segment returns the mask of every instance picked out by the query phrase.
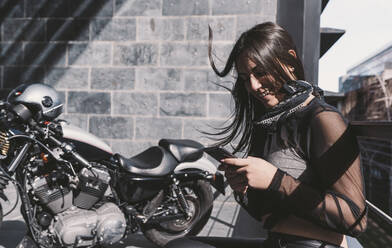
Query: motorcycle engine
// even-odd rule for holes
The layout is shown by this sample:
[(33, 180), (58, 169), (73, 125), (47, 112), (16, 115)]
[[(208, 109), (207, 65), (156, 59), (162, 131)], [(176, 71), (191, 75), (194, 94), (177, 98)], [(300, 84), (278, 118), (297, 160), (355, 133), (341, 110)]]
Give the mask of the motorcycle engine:
[(75, 207), (73, 207), (59, 214), (55, 218), (55, 220), (49, 228), (50, 232), (55, 233), (62, 243), (67, 246), (78, 247), (92, 245), (98, 243), (104, 245), (112, 244), (119, 241), (125, 233), (126, 225), (126, 221), (124, 215), (115, 203), (108, 202), (95, 210), (86, 210)]
[(108, 186), (110, 179), (109, 173), (103, 169), (94, 167), (89, 169), (85, 168), (81, 169), (78, 174), (79, 182), (77, 188), (73, 190), (71, 189), (64, 173), (60, 173), (53, 171), (51, 173), (36, 177), (32, 182), (32, 193), (41, 205), (51, 212), (51, 214), (45, 212), (45, 210), (39, 214), (38, 221), (43, 227), (56, 236), (62, 245), (69, 247), (76, 247), (89, 246), (97, 244), (107, 245), (117, 242), (124, 236), (126, 227), (126, 221), (124, 215), (117, 205), (108, 201), (96, 209), (92, 207), (101, 200)]
[(73, 194), (72, 190), (60, 184), (51, 184), (47, 181), (51, 181), (48, 176), (41, 176), (37, 177), (33, 180), (32, 187), (34, 195), (37, 197), (40, 203), (48, 208), (52, 213), (56, 214), (61, 212), (71, 207), (72, 206)]
[(80, 208), (89, 209), (101, 199), (107, 189), (110, 178), (109, 173), (105, 170), (94, 168), (87, 169), (83, 168), (78, 175), (79, 179), (78, 189), (73, 192), (67, 184), (67, 180), (59, 179), (65, 175), (54, 173), (44, 176), (37, 177), (33, 180), (32, 187), (34, 194), (38, 199), (40, 203), (48, 208), (54, 214), (60, 213), (74, 205)]
[(75, 199), (74, 200), (74, 205), (80, 208), (89, 209), (102, 198), (108, 186), (110, 180), (110, 176), (108, 172), (104, 170), (96, 168), (86, 169), (88, 168), (83, 168), (79, 174), (79, 184)]

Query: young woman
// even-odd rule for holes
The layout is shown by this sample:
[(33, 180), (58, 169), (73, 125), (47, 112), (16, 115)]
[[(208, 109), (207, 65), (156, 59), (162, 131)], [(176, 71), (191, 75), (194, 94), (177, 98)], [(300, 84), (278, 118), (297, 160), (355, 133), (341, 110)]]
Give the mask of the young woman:
[(209, 56), (211, 65), (216, 74), (222, 77), (235, 70), (237, 77), (234, 87), (231, 91), (235, 104), (232, 121), (228, 126), (221, 128), (217, 135), (225, 137), (219, 141), (217, 145), (228, 145), (240, 137), (234, 151), (245, 151), (248, 156), (244, 158), (231, 158), (223, 160), (220, 169), (224, 171), (226, 178), (234, 192), (237, 201), (255, 218), (264, 222), (264, 227), (269, 230), (269, 238), (265, 241), (202, 237), (196, 237), (170, 242), (167, 247), (347, 247), (345, 235), (357, 236), (366, 229), (366, 207), (363, 180), (361, 172), (358, 148), (355, 137), (338, 110), (324, 102), (319, 89), (306, 81), (302, 64), (290, 35), (282, 28), (276, 24), (268, 22), (255, 26), (241, 35), (231, 52), (225, 67), (221, 72), (216, 68), (211, 56), (212, 33), (210, 32)]

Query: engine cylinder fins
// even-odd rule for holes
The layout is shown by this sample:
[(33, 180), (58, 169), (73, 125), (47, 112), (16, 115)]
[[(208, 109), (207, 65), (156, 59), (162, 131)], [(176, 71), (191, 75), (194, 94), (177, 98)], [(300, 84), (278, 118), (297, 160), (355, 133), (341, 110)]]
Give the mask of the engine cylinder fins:
[(8, 134), (6, 132), (2, 131), (0, 131), (0, 159), (2, 159), (6, 158), (9, 150), (10, 144), (9, 140), (8, 139)]
[(108, 187), (108, 184), (110, 180), (110, 176), (108, 172), (104, 170), (95, 168), (94, 167), (90, 169), (83, 168), (79, 174), (79, 178), (80, 180), (79, 184), (78, 191), (74, 200), (74, 205), (80, 208), (86, 209), (90, 209), (95, 204), (104, 196), (104, 194)]
[(47, 181), (45, 177), (38, 177), (32, 182), (32, 187), (35, 195), (38, 199), (40, 203), (44, 205), (50, 209), (53, 214), (56, 214), (64, 211), (72, 206), (73, 196), (73, 191), (66, 187), (54, 186), (49, 186)]

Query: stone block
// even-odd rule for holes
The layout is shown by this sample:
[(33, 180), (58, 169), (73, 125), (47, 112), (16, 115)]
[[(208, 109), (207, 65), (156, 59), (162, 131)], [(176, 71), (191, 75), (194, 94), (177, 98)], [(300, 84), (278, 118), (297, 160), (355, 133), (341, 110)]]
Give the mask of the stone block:
[(113, 1), (115, 0), (69, 0), (69, 16), (73, 17), (84, 18), (108, 17), (112, 17), (114, 12), (114, 6)]
[(101, 116), (91, 116), (89, 120), (89, 131), (93, 134), (101, 138), (124, 139), (133, 139), (133, 118), (129, 117), (123, 117)]
[(0, 43), (0, 65), (12, 65), (19, 66), (23, 64), (23, 46), (22, 42), (12, 42), (14, 43), (9, 42), (5, 43), (4, 42)]
[(263, 0), (261, 10), (262, 10), (261, 14), (267, 16), (276, 16), (277, 12), (277, 10), (278, 0)]
[(91, 32), (92, 40), (109, 41), (131, 41), (135, 40), (136, 36), (136, 23), (135, 19), (117, 19), (104, 18), (100, 19), (96, 19), (91, 22)]
[(63, 17), (64, 18), (69, 16), (69, 9), (68, 0), (49, 0), (51, 1), (43, 0), (27, 0), (29, 1), (25, 1), (26, 5), (26, 17), (35, 18), (45, 18), (49, 17), (54, 18), (59, 18)]
[(115, 7), (116, 15), (119, 16), (161, 16), (162, 14), (161, 0), (146, 0), (142, 1), (138, 0), (116, 0), (115, 2), (116, 6)]
[(208, 0), (188, 1), (190, 0), (163, 0), (162, 13), (165, 16), (177, 16), (198, 15), (208, 15), (209, 13), (209, 5)]
[(134, 89), (135, 81), (135, 70), (132, 68), (109, 68), (92, 68), (91, 75), (91, 89), (116, 90), (127, 90)]
[(179, 93), (160, 93), (160, 107), (159, 111), (161, 116), (206, 116), (206, 94), (194, 93), (187, 94)]
[(134, 43), (136, 44), (124, 45), (116, 45), (115, 43), (114, 50), (114, 64), (117, 65), (157, 65), (158, 46), (156, 44), (140, 43)]
[(32, 20), (20, 19), (7, 19), (3, 21), (3, 41), (45, 41), (45, 20), (39, 19)]
[(219, 70), (223, 70), (223, 69), (225, 66), (228, 58), (234, 45), (235, 44), (219, 43), (218, 42), (214, 44), (212, 48), (212, 55), (215, 65), (218, 69)]
[(137, 141), (117, 140), (113, 140), (112, 142), (112, 146), (113, 152), (121, 154), (123, 156), (127, 157), (131, 157), (136, 155), (141, 152), (142, 152), (152, 146), (156, 146), (158, 142), (152, 141)]
[(88, 127), (87, 129), (88, 123), (88, 116), (83, 114), (62, 114), (57, 118), (65, 120), (71, 124), (80, 128), (84, 130), (88, 131)]
[(276, 19), (275, 15), (249, 15), (247, 16), (237, 16), (237, 20), (236, 37), (237, 38), (244, 32), (256, 25), (261, 23), (270, 21), (275, 23)]
[(208, 107), (209, 117), (216, 117), (229, 118), (231, 113), (234, 109), (234, 103), (232, 99), (231, 94), (216, 94), (212, 93), (210, 94), (209, 95), (209, 105)]
[(261, 11), (262, 1), (258, 0), (215, 0), (217, 1), (212, 1), (212, 14), (215, 15), (226, 15), (247, 14), (257, 14), (261, 13)]
[(185, 83), (184, 83), (186, 92), (187, 91), (223, 91), (227, 90), (223, 88), (218, 85), (219, 84), (220, 84), (226, 87), (230, 86), (231, 88), (231, 85), (226, 83), (220, 78), (216, 76), (214, 72), (210, 72), (213, 70), (211, 69), (190, 69), (188, 70), (184, 70), (184, 79)]
[(217, 141), (212, 140), (211, 137), (215, 138), (219, 136), (215, 136), (202, 133), (205, 132), (210, 133), (214, 133), (218, 132), (218, 128), (220, 128), (227, 125), (224, 120), (208, 119), (203, 119), (191, 118), (193, 119), (188, 119), (184, 120), (184, 125), (183, 138), (186, 139), (192, 139), (197, 141), (200, 142), (206, 146), (211, 145)]
[(183, 18), (168, 19), (158, 18), (139, 18), (138, 21), (138, 35), (137, 33), (138, 40), (147, 40), (151, 41), (160, 40), (184, 40), (184, 22)]
[(165, 43), (161, 45), (161, 55), (160, 59), (161, 65), (170, 66), (198, 66), (207, 65), (207, 44), (191, 43), (184, 44), (182, 43)]
[(187, 20), (187, 40), (208, 40), (208, 26), (210, 26), (213, 31), (213, 41), (222, 40), (233, 40), (235, 36), (234, 28), (235, 26), (235, 18), (233, 17), (188, 17)]
[(204, 70), (200, 69), (186, 69), (188, 70), (184, 70), (184, 82), (185, 90), (188, 91), (209, 91), (210, 87), (208, 81), (208, 69)]
[[(216, 88), (223, 91), (229, 90), (230, 91), (233, 87), (236, 81), (237, 76), (233, 71), (229, 73), (224, 78), (217, 76), (213, 70), (209, 70), (211, 71), (208, 71), (208, 83), (211, 84), (215, 85)], [(220, 87), (222, 86), (226, 88), (224, 88)]]
[(88, 68), (72, 68), (66, 67), (68, 68), (53, 67), (55, 68), (47, 68), (47, 75), (45, 79), (45, 82), (50, 85), (57, 89), (88, 89), (88, 72), (89, 74)]
[(84, 19), (47, 19), (47, 40), (50, 41), (89, 41), (89, 21)]
[(69, 65), (109, 65), (111, 60), (111, 44), (105, 44), (83, 43), (79, 44), (69, 44), (68, 51), (68, 57), (69, 55), (68, 61)]
[(56, 90), (59, 95), (60, 101), (61, 102), (64, 104), (63, 107), (63, 114), (65, 111), (65, 106), (64, 106), (66, 102), (66, 93), (64, 91)]
[(136, 68), (136, 89), (141, 90), (153, 91), (162, 90), (181, 90), (182, 88), (181, 78), (182, 72), (180, 69), (168, 68)]
[(110, 97), (110, 93), (96, 92), (81, 92), (69, 91), (68, 94), (68, 104), (67, 108), (68, 112), (66, 113), (74, 113), (95, 114), (110, 114), (111, 104)]
[(24, 11), (25, 1), (0, 1), (0, 6), (2, 19), (9, 18), (23, 18), (24, 16)]
[(159, 140), (163, 138), (177, 139), (181, 137), (182, 123), (181, 119), (173, 118), (136, 118), (136, 122), (135, 137), (136, 140)]
[(29, 66), (31, 67), (21, 66), (5, 66), (3, 69), (3, 87), (6, 88), (14, 88), (19, 85), (23, 83), (39, 82), (43, 82), (43, 80), (45, 76), (45, 68), (43, 67)]
[(113, 110), (114, 114), (123, 114), (140, 115), (157, 116), (157, 108), (158, 104), (157, 95), (153, 93), (114, 93), (113, 100)]
[(26, 43), (24, 49), (24, 65), (40, 65), (61, 66), (65, 66), (65, 58), (66, 48), (65, 44), (57, 43), (37, 43)]

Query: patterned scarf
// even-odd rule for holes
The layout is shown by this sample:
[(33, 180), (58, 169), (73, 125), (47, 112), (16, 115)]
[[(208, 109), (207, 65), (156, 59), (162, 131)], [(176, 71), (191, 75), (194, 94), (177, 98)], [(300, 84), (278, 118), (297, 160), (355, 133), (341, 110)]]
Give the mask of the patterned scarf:
[(276, 130), (277, 124), (285, 120), (294, 113), (299, 110), (305, 107), (305, 102), (309, 95), (315, 91), (317, 95), (322, 95), (321, 89), (305, 81), (299, 80), (295, 80), (287, 82), (283, 85), (282, 89), (286, 95), (285, 99), (283, 100), (263, 114), (261, 117), (254, 121), (254, 125), (261, 126), (270, 130)]

